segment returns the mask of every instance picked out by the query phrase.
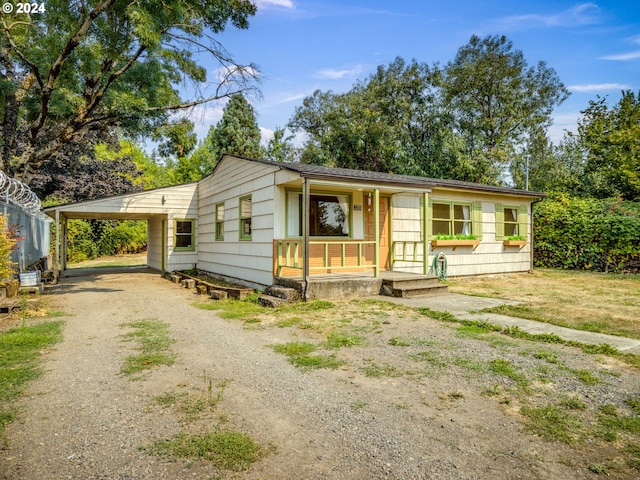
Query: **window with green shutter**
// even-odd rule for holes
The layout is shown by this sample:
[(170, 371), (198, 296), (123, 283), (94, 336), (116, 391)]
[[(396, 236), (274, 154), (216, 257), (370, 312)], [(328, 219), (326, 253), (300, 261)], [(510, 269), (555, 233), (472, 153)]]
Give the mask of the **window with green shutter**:
[(240, 197), (240, 203), (239, 207), (240, 215), (240, 221), (239, 240), (252, 240), (252, 200), (251, 196)]
[(475, 237), (476, 240), (482, 238), (482, 202), (461, 203), (444, 201), (429, 199), (429, 203), (428, 214), (430, 219), (428, 237), (435, 237), (439, 236), (452, 237)]
[(179, 251), (191, 251), (195, 250), (195, 219), (176, 219), (174, 223), (174, 250)]
[(527, 240), (528, 211), (527, 206), (509, 206), (500, 204), (496, 204), (496, 240), (503, 240), (516, 237), (520, 239)]
[(215, 218), (216, 216), (215, 225), (215, 239), (219, 241), (224, 240), (224, 203), (218, 203), (215, 208)]

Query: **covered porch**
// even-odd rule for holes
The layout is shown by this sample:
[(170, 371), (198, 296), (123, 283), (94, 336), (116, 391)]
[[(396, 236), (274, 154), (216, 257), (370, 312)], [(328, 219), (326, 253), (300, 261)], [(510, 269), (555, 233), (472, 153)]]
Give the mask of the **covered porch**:
[(272, 247), (273, 273), (274, 278), (288, 278), (308, 281), (329, 275), (348, 278), (381, 278), (384, 272), (402, 272), (427, 275), (429, 271), (429, 247), (423, 239), (428, 238), (429, 225), (425, 209), (430, 191), (426, 186), (405, 185), (360, 180), (317, 178), (305, 170), (298, 179), (279, 183), (283, 208), (280, 220), (276, 221), (275, 236)]

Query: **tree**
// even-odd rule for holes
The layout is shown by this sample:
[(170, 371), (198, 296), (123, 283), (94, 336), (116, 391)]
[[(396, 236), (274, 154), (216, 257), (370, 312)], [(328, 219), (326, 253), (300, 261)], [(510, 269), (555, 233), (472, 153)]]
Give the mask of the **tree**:
[(585, 174), (589, 181), (588, 190), (593, 197), (604, 198), (619, 195), (628, 200), (640, 201), (640, 92), (636, 95), (630, 91), (623, 91), (620, 101), (611, 108), (607, 106), (606, 99), (598, 97), (596, 101), (590, 101), (588, 108), (581, 112), (583, 116), (578, 125), (578, 132), (581, 144), (586, 152)]
[(116, 137), (99, 138), (97, 132), (89, 132), (82, 143), (74, 142), (66, 146), (65, 151), (60, 151), (48, 158), (38, 172), (31, 177), (30, 188), (48, 204), (76, 202), (137, 191), (142, 189), (139, 179), (142, 173), (137, 167), (128, 153), (120, 150)]
[(273, 161), (284, 162), (292, 162), (296, 161), (298, 154), (298, 149), (293, 144), (294, 135), (287, 135), (285, 128), (276, 127), (272, 138), (269, 140), (265, 154), (266, 158)]
[(252, 158), (262, 158), (264, 151), (260, 144), (261, 136), (253, 108), (241, 93), (232, 95), (223, 112), (221, 120), (217, 123), (213, 136), (214, 157), (212, 159), (212, 168), (223, 154), (232, 154)]
[[(70, 143), (79, 142), (90, 132), (106, 133), (116, 129), (131, 137), (147, 135), (166, 122), (174, 112), (221, 99), (253, 88), (257, 73), (256, 67), (237, 64), (215, 37), (230, 24), (239, 29), (248, 28), (248, 18), (256, 13), (256, 6), (249, 0), (174, 0), (170, 2), (109, 0), (87, 0), (80, 2), (49, 0), (45, 12), (32, 15), (0, 13), (0, 23), (4, 32), (0, 35), (0, 169), (26, 181), (50, 158)], [(206, 71), (197, 61), (206, 59), (218, 62), (218, 79), (211, 81), (212, 89), (202, 88), (207, 84)], [(195, 95), (182, 99), (178, 87), (191, 82)]]
[(464, 138), (466, 154), (478, 172), (491, 171), (490, 177), (498, 177), (528, 133), (550, 125), (553, 108), (563, 102), (570, 95), (554, 70), (541, 61), (534, 68), (528, 65), (522, 52), (513, 48), (512, 42), (503, 36), (488, 36), (482, 39), (474, 35), (467, 44), (459, 49), (455, 58), (444, 67), (442, 85), (444, 100), (455, 116), (457, 132)]
[(174, 183), (183, 183), (197, 181), (203, 178), (212, 172), (216, 153), (214, 143), (215, 126), (211, 126), (206, 137), (199, 143), (189, 156), (179, 158), (177, 164), (173, 164), (173, 175)]
[(450, 178), (464, 176), (465, 167), (460, 163), (459, 145), (451, 130), (451, 115), (442, 108), (437, 84), (440, 73), (438, 69), (413, 61), (409, 63), (399, 57), (387, 66), (380, 66), (366, 81), (357, 83), (350, 91), (343, 94), (317, 91), (311, 96), (304, 99), (302, 107), (298, 107), (288, 126), (294, 131), (304, 130), (308, 137), (302, 156), (302, 162), (402, 174), (420, 175)]
[(149, 155), (138, 145), (129, 140), (120, 139), (117, 146), (105, 142), (99, 143), (95, 146), (95, 157), (104, 162), (112, 161), (121, 158), (127, 158), (131, 160), (137, 170), (137, 174), (131, 178), (133, 188), (136, 190), (140, 189), (145, 190), (167, 186), (172, 184), (170, 172), (166, 165), (157, 162), (153, 157)]

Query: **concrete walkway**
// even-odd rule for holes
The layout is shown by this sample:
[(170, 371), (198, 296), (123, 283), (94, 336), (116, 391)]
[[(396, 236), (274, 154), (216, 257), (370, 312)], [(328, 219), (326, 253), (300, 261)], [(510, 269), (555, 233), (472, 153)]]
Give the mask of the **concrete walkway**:
[(424, 296), (409, 298), (381, 297), (386, 300), (403, 305), (416, 308), (427, 307), (433, 310), (449, 312), (459, 319), (481, 321), (504, 326), (515, 326), (528, 333), (535, 334), (542, 334), (547, 333), (556, 335), (564, 340), (590, 344), (607, 344), (624, 353), (640, 354), (640, 340), (573, 329), (554, 325), (547, 323), (490, 313), (481, 313), (482, 309), (504, 305), (514, 305), (520, 302), (492, 298), (471, 296), (454, 293), (447, 293), (442, 295)]

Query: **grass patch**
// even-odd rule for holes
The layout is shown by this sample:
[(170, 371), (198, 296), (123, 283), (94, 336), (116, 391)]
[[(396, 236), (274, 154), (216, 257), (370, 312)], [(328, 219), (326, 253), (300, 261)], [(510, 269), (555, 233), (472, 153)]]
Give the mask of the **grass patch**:
[(640, 275), (618, 275), (587, 272), (541, 269), (537, 269), (531, 274), (518, 274), (471, 279), (449, 280), (449, 289), (454, 292), (466, 294), (499, 298), (521, 302), (525, 305), (506, 306), (490, 310), (496, 313), (536, 320), (576, 329), (585, 330), (640, 339), (640, 325), (636, 320), (640, 315)]
[(124, 341), (131, 341), (137, 344), (135, 348), (139, 353), (127, 357), (120, 372), (126, 375), (133, 375), (160, 365), (164, 365), (171, 366), (175, 361), (175, 355), (171, 350), (171, 346), (175, 341), (169, 335), (169, 328), (168, 324), (155, 318), (151, 318), (123, 324), (120, 326), (132, 328), (134, 330), (123, 335)]
[(313, 344), (305, 342), (291, 342), (286, 344), (276, 345), (272, 347), (276, 352), (285, 355), (292, 364), (304, 370), (318, 369), (322, 368), (335, 369), (344, 364), (345, 362), (337, 360), (334, 355), (329, 356), (316, 354), (311, 355), (317, 350), (317, 346)]
[(18, 396), (22, 394), (27, 383), (40, 376), (42, 372), (39, 368), (39, 363), (43, 350), (61, 340), (64, 321), (53, 321), (30, 326), (17, 327), (0, 333), (0, 438), (4, 435), (5, 426), (13, 421), (15, 415), (10, 405)]
[(634, 435), (640, 435), (640, 417), (634, 415), (630, 416), (622, 415), (615, 405), (603, 405), (599, 408), (597, 435), (607, 441), (616, 441), (622, 432)]
[(550, 441), (558, 441), (569, 444), (575, 443), (581, 434), (581, 422), (575, 417), (565, 410), (553, 405), (549, 405), (541, 407), (522, 406), (521, 412), (527, 419), (527, 429), (533, 433), (541, 436)]
[(317, 349), (317, 346), (313, 344), (305, 342), (290, 342), (290, 343), (278, 345), (274, 345), (272, 348), (278, 353), (282, 354), (288, 357), (295, 357), (309, 354), (313, 352)]
[(194, 460), (206, 460), (214, 463), (218, 468), (235, 471), (243, 471), (247, 469), (263, 455), (262, 448), (249, 436), (241, 433), (230, 431), (217, 431), (208, 433), (194, 434), (181, 433), (171, 439), (159, 440), (148, 446), (141, 449), (153, 455), (177, 459), (184, 458)]
[(170, 391), (164, 394), (154, 397), (154, 403), (164, 408), (174, 408), (180, 417), (182, 421), (186, 423), (194, 421), (198, 419), (202, 413), (213, 410), (222, 399), (223, 393), (228, 381), (224, 380), (216, 384), (216, 388), (214, 388), (213, 379), (204, 372), (202, 378), (203, 384), (201, 390), (190, 392), (180, 392)]
[(365, 376), (373, 378), (392, 377), (399, 377), (404, 375), (404, 372), (403, 372), (395, 366), (387, 364), (379, 365), (375, 363), (362, 368), (361, 369)]
[(411, 342), (401, 337), (395, 337), (391, 338), (388, 342), (389, 345), (394, 346), (407, 347), (411, 346)]
[(502, 359), (494, 359), (490, 364), (490, 370), (493, 374), (506, 377), (511, 379), (516, 382), (517, 385), (521, 387), (526, 387), (529, 383), (526, 377), (515, 370), (512, 365), (510, 361)]
[(326, 348), (331, 349), (338, 349), (344, 347), (350, 347), (355, 346), (362, 345), (365, 341), (364, 337), (356, 335), (351, 335), (343, 332), (335, 331), (328, 334), (326, 342), (324, 344)]
[(576, 396), (564, 397), (560, 402), (560, 406), (566, 409), (571, 410), (585, 410), (587, 407), (585, 403)]
[(449, 364), (445, 361), (438, 355), (432, 352), (428, 351), (423, 351), (409, 356), (416, 361), (425, 362), (432, 367), (439, 368), (443, 368), (448, 366)]
[(583, 383), (589, 385), (595, 385), (600, 383), (600, 379), (590, 371), (586, 370), (569, 370)]
[(416, 309), (420, 314), (436, 320), (451, 322), (455, 322), (457, 321), (454, 315), (447, 311), (441, 311), (433, 310), (427, 307), (422, 307)]

